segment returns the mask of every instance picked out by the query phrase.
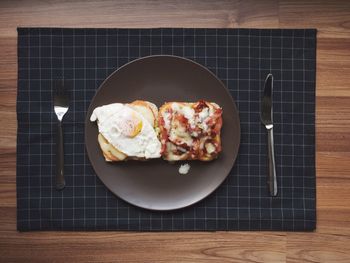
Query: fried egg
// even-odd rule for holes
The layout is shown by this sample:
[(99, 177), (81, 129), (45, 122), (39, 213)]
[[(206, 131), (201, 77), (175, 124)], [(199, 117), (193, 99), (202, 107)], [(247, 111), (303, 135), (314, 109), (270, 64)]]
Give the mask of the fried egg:
[(93, 122), (97, 121), (99, 133), (102, 134), (105, 139), (117, 149), (129, 157), (145, 158), (147, 159), (160, 157), (161, 148), (161, 144), (154, 129), (152, 124), (141, 114), (133, 109), (129, 106), (119, 103), (110, 104), (95, 108), (89, 120)]

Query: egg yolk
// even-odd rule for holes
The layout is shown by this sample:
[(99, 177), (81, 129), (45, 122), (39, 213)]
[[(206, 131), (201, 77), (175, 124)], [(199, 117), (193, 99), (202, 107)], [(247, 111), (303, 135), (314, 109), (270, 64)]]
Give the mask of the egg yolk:
[(141, 132), (142, 128), (142, 120), (138, 118), (139, 117), (134, 114), (130, 115), (125, 118), (118, 119), (121, 120), (117, 122), (118, 130), (124, 135), (132, 138), (139, 134)]

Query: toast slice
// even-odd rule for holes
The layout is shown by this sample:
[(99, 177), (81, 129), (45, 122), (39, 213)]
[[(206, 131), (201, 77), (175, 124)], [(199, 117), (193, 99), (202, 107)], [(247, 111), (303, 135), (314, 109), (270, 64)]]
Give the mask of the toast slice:
[[(112, 162), (125, 161), (130, 159), (137, 160), (145, 160), (145, 158), (141, 158), (128, 156), (108, 142), (108, 141), (100, 132), (98, 135), (98, 142), (102, 151), (104, 157), (107, 162)], [(157, 125), (158, 115), (158, 109), (156, 105), (147, 101), (137, 100), (133, 102), (126, 105), (142, 115), (151, 125), (155, 129)]]
[(180, 102), (170, 102), (166, 103), (160, 107), (158, 117), (158, 124), (160, 132), (159, 136), (162, 146), (162, 158), (168, 161), (193, 160), (210, 161), (216, 158), (221, 151), (221, 138), (222, 116), (222, 108), (214, 102), (202, 101), (188, 103)]

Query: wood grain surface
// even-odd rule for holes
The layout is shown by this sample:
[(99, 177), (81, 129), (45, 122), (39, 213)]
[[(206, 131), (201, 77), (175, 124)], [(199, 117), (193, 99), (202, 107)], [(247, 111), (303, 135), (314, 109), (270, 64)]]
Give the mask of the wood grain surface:
[[(154, 1), (68, 1), (24, 1), (0, 0), (0, 262), (195, 262), (350, 262), (350, 1), (252, 1), (214, 1), (205, 0), (183, 1), (176, 0)], [(235, 28), (239, 27), (270, 28), (318, 28), (317, 64), (316, 119), (317, 229), (315, 233), (270, 232), (240, 232), (156, 233), (120, 232), (41, 232), (17, 233), (16, 228), (16, 187), (15, 183), (16, 141), (17, 35), (16, 26), (95, 27), (202, 27)]]

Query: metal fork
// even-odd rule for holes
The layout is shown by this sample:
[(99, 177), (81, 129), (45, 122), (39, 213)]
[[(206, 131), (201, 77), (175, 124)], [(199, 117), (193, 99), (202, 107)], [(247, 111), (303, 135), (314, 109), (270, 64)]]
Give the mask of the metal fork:
[(64, 170), (64, 152), (63, 141), (62, 124), (62, 120), (64, 116), (68, 110), (69, 106), (69, 96), (67, 91), (64, 86), (64, 80), (59, 80), (54, 83), (55, 90), (54, 101), (54, 110), (58, 120), (57, 125), (56, 153), (56, 190), (60, 190), (64, 189), (65, 185)]

